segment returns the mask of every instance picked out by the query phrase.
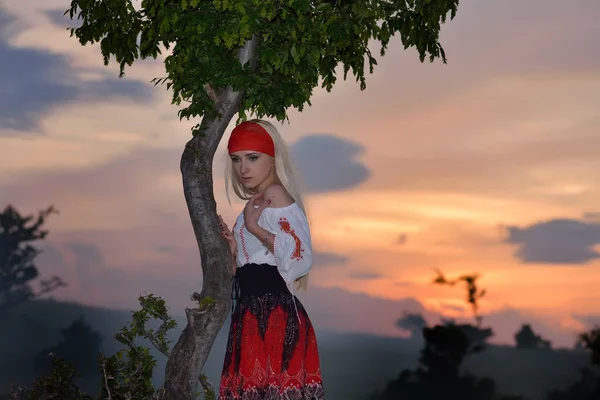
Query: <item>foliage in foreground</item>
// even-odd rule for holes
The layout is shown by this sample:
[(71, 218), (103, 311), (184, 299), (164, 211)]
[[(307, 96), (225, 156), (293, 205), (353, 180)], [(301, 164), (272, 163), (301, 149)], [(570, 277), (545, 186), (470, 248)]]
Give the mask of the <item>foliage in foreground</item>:
[[(168, 314), (168, 310), (164, 300), (149, 293), (149, 295), (139, 297), (141, 309), (132, 313), (132, 321), (115, 335), (115, 339), (126, 347), (108, 358), (100, 352), (98, 361), (101, 379), (99, 392), (96, 399), (101, 400), (146, 400), (158, 398), (163, 388), (155, 388), (152, 383), (152, 379), (157, 360), (150, 354), (150, 349), (137, 343), (141, 339), (146, 339), (163, 354), (168, 357), (170, 342), (167, 338), (169, 331), (176, 327), (176, 323)], [(90, 400), (94, 398), (82, 392), (73, 381), (80, 375), (72, 365), (58, 357), (54, 357), (52, 372), (47, 376), (36, 380), (32, 389), (16, 387), (11, 388), (11, 400), (35, 400), (50, 399), (73, 400)], [(206, 381), (205, 377), (200, 377), (206, 386), (205, 393), (207, 400), (215, 397)], [(160, 326), (155, 330), (146, 326), (152, 320), (160, 320)]]

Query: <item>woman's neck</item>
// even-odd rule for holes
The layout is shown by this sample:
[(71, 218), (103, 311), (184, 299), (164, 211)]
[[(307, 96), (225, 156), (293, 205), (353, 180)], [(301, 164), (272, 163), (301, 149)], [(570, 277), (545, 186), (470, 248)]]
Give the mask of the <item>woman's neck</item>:
[(275, 176), (270, 176), (270, 177), (265, 180), (265, 181), (255, 188), (254, 192), (255, 194), (264, 192), (268, 186), (269, 187), (272, 184), (277, 182), (278, 181)]

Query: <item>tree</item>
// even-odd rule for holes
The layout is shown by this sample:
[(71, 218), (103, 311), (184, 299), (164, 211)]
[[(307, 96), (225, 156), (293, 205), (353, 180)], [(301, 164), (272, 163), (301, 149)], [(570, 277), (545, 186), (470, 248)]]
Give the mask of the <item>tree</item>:
[(22, 303), (50, 292), (67, 284), (56, 276), (40, 282), (40, 288), (36, 292), (29, 283), (39, 276), (39, 271), (35, 264), (35, 258), (40, 254), (40, 250), (29, 244), (45, 238), (48, 232), (41, 229), (47, 217), (52, 213), (56, 211), (53, 207), (40, 211), (36, 219), (31, 215), (23, 217), (12, 205), (8, 205), (0, 214), (0, 317), (11, 309)]
[(596, 400), (600, 398), (600, 326), (598, 326), (587, 332), (580, 334), (577, 342), (584, 349), (590, 353), (590, 367), (581, 368), (581, 376), (579, 380), (563, 390), (554, 390), (547, 395), (547, 400)]
[(600, 367), (600, 326), (596, 326), (596, 327), (588, 332), (582, 333), (579, 337), (578, 341), (582, 343), (583, 347), (591, 353), (591, 364)]
[(449, 324), (447, 325), (438, 325), (431, 328), (425, 328), (423, 334), (426, 344), (421, 353), (421, 363), (428, 368), (429, 373), (442, 380), (451, 379), (453, 380), (459, 378), (460, 369), (465, 357), (477, 351), (472, 349), (469, 339), (462, 329), (455, 325)]
[(494, 332), (492, 328), (482, 328), (480, 325), (476, 326), (467, 323), (461, 324), (456, 324), (455, 320), (451, 319), (442, 319), (442, 326), (450, 326), (455, 327), (461, 330), (467, 338), (472, 347), (482, 350), (485, 346), (490, 338), (494, 336)]
[(421, 314), (415, 313), (405, 313), (402, 318), (401, 318), (396, 321), (396, 325), (398, 328), (406, 330), (410, 332), (413, 338), (422, 333), (424, 328), (427, 326), (427, 322)]
[(552, 347), (550, 341), (544, 339), (539, 335), (535, 334), (530, 324), (523, 324), (520, 330), (514, 335), (516, 347), (522, 349), (549, 349)]
[(420, 366), (415, 371), (405, 370), (400, 373), (397, 378), (388, 383), (382, 392), (371, 397), (372, 400), (394, 400), (398, 399), (411, 400), (429, 400), (450, 399), (473, 400), (492, 400), (496, 398), (496, 386), (493, 380), (486, 378), (478, 378), (469, 374), (461, 373), (460, 369), (465, 356), (471, 353), (469, 341), (463, 330), (456, 326), (446, 325), (439, 325), (431, 328), (426, 327), (423, 331), (426, 346), (422, 349), (419, 361)]
[[(478, 289), (476, 283), (478, 275), (464, 275), (457, 279), (447, 280), (442, 273), (437, 271), (438, 275), (432, 283), (453, 285), (464, 280), (467, 293), (467, 302), (471, 305), (477, 326), (466, 324), (456, 324), (451, 320), (442, 320), (441, 324), (432, 327), (424, 326), (422, 331), (425, 344), (419, 357), (419, 367), (415, 370), (404, 370), (381, 391), (370, 396), (369, 400), (438, 400), (442, 399), (481, 400), (526, 400), (518, 396), (504, 396), (498, 393), (495, 382), (489, 378), (480, 378), (461, 370), (466, 357), (484, 350), (485, 341), (494, 334), (490, 328), (480, 328), (482, 319), (478, 313), (478, 301), (485, 292)], [(408, 314), (396, 323), (406, 327), (419, 326), (424, 320), (416, 315)]]
[(436, 270), (437, 276), (434, 280), (433, 283), (441, 285), (446, 285), (453, 286), (460, 282), (464, 282), (467, 293), (467, 303), (471, 306), (473, 314), (479, 326), (481, 322), (481, 318), (478, 313), (479, 309), (478, 301), (485, 295), (486, 291), (477, 289), (477, 280), (480, 276), (478, 274), (464, 275), (454, 279), (447, 279), (441, 271)]
[(57, 357), (69, 363), (83, 377), (91, 375), (95, 378), (99, 379), (99, 373), (98, 359), (100, 354), (102, 339), (101, 335), (92, 329), (82, 316), (77, 320), (73, 321), (67, 328), (61, 330), (62, 338), (61, 342), (51, 348), (41, 351), (35, 360), (36, 371), (41, 375), (48, 374), (51, 370), (53, 358)]
[(82, 21), (81, 27), (70, 29), (82, 45), (99, 43), (105, 65), (113, 56), (120, 67), (120, 75), (138, 59), (155, 58), (165, 49), (171, 52), (165, 59), (166, 76), (152, 81), (173, 90), (172, 104), (186, 106), (179, 110), (179, 118), (203, 118), (192, 130), (192, 137), (185, 146), (180, 163), (185, 197), (199, 250), (203, 276), (202, 292), (191, 297), (204, 306), (186, 310), (187, 323), (167, 362), (164, 387), (166, 399), (192, 399), (201, 372), (217, 334), (224, 322), (229, 311), (230, 253), (226, 243), (219, 234), (216, 206), (213, 194), (212, 163), (215, 151), (227, 126), (236, 114), (243, 120), (249, 114), (285, 121), (290, 106), (301, 111), (319, 85), (329, 91), (336, 82), (336, 67), (342, 65), (345, 79), (350, 70), (365, 89), (365, 62), (372, 73), (376, 60), (368, 46), (373, 40), (380, 43), (382, 57), (393, 35), (399, 34), (405, 48), (415, 47), (422, 62), (428, 56), (430, 61), (440, 58), (446, 63), (445, 53), (439, 42), (439, 32), (448, 15), (453, 19), (458, 9), (458, 0), (339, 0), (234, 0), (143, 0), (137, 10), (130, 0), (72, 0), (70, 9), (65, 13)]

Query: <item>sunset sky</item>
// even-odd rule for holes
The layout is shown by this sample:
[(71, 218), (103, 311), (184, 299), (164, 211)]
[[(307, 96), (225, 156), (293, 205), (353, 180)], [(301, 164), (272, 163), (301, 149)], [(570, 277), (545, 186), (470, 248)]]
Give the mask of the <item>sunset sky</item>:
[[(600, 52), (600, 3), (596, 0), (462, 0), (455, 20), (443, 26), (442, 41), (449, 63), (420, 64), (416, 50), (404, 50), (396, 39), (361, 93), (357, 82), (340, 80), (331, 93), (316, 89), (312, 106), (301, 113), (290, 111), (290, 124), (278, 124), (305, 178), (316, 259), (306, 300), (319, 329), (368, 332), (386, 335), (401, 335), (393, 321), (406, 310), (422, 312), (435, 324), (440, 316), (469, 317), (462, 288), (444, 288), (431, 284), (436, 267), (451, 277), (478, 271), (488, 293), (482, 303), (484, 322), (496, 329), (496, 342), (509, 343), (521, 323), (528, 322), (558, 346), (572, 346), (575, 333), (600, 321)], [(104, 68), (99, 47), (82, 47), (65, 29), (70, 23), (61, 14), (70, 4), (64, 0), (0, 0), (0, 208), (12, 203), (25, 215), (53, 204), (61, 213), (48, 219), (49, 236), (38, 266), (45, 277), (57, 274), (70, 284), (54, 294), (54, 298), (123, 309), (135, 308), (137, 295), (149, 291), (166, 298), (174, 312), (181, 315), (191, 292), (201, 287), (199, 258), (182, 192), (179, 158), (195, 121), (180, 122), (166, 87), (154, 87), (149, 80), (165, 75), (161, 60), (139, 62), (120, 80), (115, 63)], [(215, 162), (215, 193), (223, 219), (232, 223), (244, 204), (237, 201), (230, 207), (225, 197), (222, 174), (225, 149), (223, 142)]]

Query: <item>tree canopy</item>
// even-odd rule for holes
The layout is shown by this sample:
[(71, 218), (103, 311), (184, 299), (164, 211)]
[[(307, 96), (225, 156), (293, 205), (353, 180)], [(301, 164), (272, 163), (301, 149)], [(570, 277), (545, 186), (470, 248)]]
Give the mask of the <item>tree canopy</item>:
[[(180, 119), (213, 114), (218, 91), (223, 87), (246, 92), (238, 113), (244, 118), (247, 113), (283, 120), (287, 118), (287, 109), (292, 107), (301, 111), (310, 101), (314, 88), (320, 86), (330, 91), (337, 80), (336, 67), (343, 66), (344, 80), (350, 71), (360, 83), (361, 90), (365, 88), (365, 65), (371, 73), (378, 62), (368, 46), (378, 42), (383, 56), (392, 37), (398, 33), (405, 48), (415, 47), (421, 60), (441, 58), (446, 63), (446, 57), (439, 40), (440, 25), (456, 14), (459, 0), (190, 0), (143, 0), (139, 9), (135, 8), (131, 0), (74, 0), (66, 13), (82, 20), (82, 26), (70, 29), (83, 45), (100, 42), (105, 65), (113, 55), (120, 66), (120, 75), (139, 58), (157, 57), (165, 49), (171, 50), (165, 61), (166, 76), (155, 80), (155, 84), (164, 83), (173, 90), (173, 103), (188, 105), (180, 110)], [(236, 57), (236, 51), (254, 35), (258, 36), (257, 59), (242, 65)]]
[(537, 349), (548, 349), (552, 347), (550, 341), (544, 339), (539, 335), (534, 332), (530, 324), (522, 324), (522, 325), (519, 331), (515, 333), (514, 337), (515, 339), (515, 344), (517, 348), (528, 349), (536, 348)]

